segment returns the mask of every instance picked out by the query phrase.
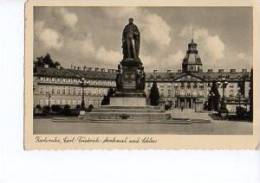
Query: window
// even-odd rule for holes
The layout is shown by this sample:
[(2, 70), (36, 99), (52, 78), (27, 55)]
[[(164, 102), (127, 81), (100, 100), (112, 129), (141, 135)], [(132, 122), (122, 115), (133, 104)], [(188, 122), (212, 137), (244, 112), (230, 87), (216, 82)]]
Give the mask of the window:
[(52, 89), (52, 92), (50, 93), (55, 94), (55, 89)]
[(40, 104), (41, 106), (44, 105), (44, 100), (42, 99), (40, 99)]
[(44, 88), (40, 87), (40, 94), (43, 94), (43, 89)]
[(187, 84), (187, 88), (191, 88), (191, 85), (189, 81)]
[(64, 88), (62, 91), (63, 96), (64, 95), (65, 95), (66, 92)]
[(57, 89), (57, 94), (60, 94), (60, 89)]

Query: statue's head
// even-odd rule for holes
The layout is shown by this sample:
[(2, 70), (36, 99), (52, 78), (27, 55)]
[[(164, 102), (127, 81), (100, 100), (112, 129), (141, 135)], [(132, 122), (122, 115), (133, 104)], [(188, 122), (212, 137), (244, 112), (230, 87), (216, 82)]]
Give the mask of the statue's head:
[(134, 21), (134, 19), (133, 18), (129, 18), (129, 22), (131, 25)]

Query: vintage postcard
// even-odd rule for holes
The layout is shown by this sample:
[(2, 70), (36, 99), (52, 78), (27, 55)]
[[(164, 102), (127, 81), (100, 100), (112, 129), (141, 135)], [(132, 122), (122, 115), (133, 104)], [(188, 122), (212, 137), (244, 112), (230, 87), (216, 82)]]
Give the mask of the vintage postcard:
[(25, 91), (24, 146), (26, 150), (41, 149), (202, 149), (258, 149), (259, 129), (259, 85), (256, 80), (259, 75), (259, 45), (256, 41), (259, 35), (259, 22), (260, 8), (256, 1), (241, 0), (228, 2), (219, 0), (215, 2), (209, 1), (178, 1), (171, 3), (164, 1), (134, 1), (130, 3), (118, 1), (89, 2), (85, 1), (29, 1), (25, 4)]

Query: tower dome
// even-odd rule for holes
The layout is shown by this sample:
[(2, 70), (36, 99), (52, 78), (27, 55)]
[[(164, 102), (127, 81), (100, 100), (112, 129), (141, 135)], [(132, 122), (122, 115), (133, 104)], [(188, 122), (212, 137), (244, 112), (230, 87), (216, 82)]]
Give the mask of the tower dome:
[(183, 72), (201, 72), (202, 70), (202, 64), (200, 56), (198, 54), (197, 45), (192, 38), (191, 41), (188, 45), (188, 50), (186, 51), (186, 55), (183, 60), (182, 67)]

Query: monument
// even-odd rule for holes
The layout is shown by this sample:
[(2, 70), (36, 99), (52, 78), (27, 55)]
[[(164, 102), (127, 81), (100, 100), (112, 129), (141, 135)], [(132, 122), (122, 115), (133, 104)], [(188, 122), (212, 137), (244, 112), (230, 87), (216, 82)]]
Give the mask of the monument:
[(116, 79), (116, 91), (114, 95), (110, 100), (110, 106), (146, 106), (146, 99), (144, 91), (145, 87), (145, 74), (143, 65), (139, 57), (140, 45), (140, 33), (137, 26), (133, 23), (133, 19), (129, 17), (129, 23), (125, 27), (123, 31), (122, 38), (122, 42), (123, 58), (118, 67)]
[(139, 59), (140, 45), (140, 33), (137, 26), (133, 22), (133, 18), (129, 18), (129, 23), (125, 27), (123, 31), (122, 38), (122, 46), (123, 58), (118, 65), (117, 73), (116, 78), (116, 89), (115, 93), (111, 96), (109, 105), (104, 105), (99, 108), (93, 109), (93, 111), (85, 114), (84, 119), (88, 120), (105, 121), (109, 120), (114, 121), (120, 121), (131, 120), (135, 122), (150, 122), (157, 121), (166, 120), (170, 119), (170, 114), (168, 114), (158, 106), (150, 106), (146, 104), (146, 96), (144, 91), (145, 87), (145, 76), (144, 67), (140, 58)]

